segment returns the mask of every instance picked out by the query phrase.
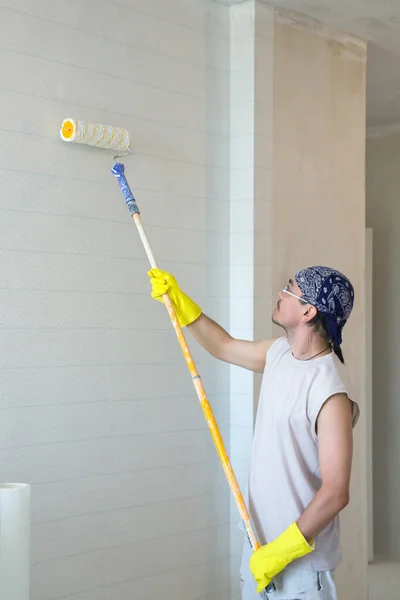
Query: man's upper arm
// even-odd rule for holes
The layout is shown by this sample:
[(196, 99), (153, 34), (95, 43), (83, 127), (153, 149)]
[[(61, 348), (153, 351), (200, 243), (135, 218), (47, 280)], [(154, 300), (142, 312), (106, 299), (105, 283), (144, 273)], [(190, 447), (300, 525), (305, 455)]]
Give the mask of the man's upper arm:
[(323, 485), (329, 486), (339, 495), (348, 496), (353, 452), (353, 417), (352, 402), (345, 393), (332, 395), (325, 403), (321, 409), (318, 417), (316, 427), (318, 439), (320, 473)]

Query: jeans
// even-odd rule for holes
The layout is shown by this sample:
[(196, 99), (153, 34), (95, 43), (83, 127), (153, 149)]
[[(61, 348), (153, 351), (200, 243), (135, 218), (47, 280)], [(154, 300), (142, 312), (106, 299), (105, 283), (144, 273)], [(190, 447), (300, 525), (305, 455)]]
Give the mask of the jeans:
[(283, 571), (274, 578), (272, 585), (267, 587), (266, 595), (261, 595), (256, 592), (256, 584), (252, 574), (249, 568), (249, 562), (251, 554), (251, 550), (247, 538), (244, 542), (240, 575), (242, 595), (242, 600), (259, 600), (263, 599), (272, 600), (337, 600), (337, 597), (333, 571), (314, 571), (298, 567), (295, 561), (287, 566)]

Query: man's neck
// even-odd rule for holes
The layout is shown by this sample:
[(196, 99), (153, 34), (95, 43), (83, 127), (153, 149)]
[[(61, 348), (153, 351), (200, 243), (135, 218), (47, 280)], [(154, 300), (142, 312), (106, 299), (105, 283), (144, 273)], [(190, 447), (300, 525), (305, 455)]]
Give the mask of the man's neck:
[(287, 336), (294, 358), (304, 361), (323, 356), (331, 353), (331, 347), (327, 340), (325, 340), (319, 336), (311, 335), (308, 331), (303, 334), (299, 332), (292, 332), (288, 331)]

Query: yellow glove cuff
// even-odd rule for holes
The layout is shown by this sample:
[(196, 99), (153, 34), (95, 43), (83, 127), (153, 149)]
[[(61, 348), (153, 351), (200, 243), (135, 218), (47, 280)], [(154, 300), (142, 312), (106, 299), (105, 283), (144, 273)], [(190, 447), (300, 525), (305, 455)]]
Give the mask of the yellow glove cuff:
[(172, 301), (181, 327), (185, 327), (193, 322), (199, 317), (202, 312), (202, 310), (194, 301), (181, 291), (176, 295), (170, 294), (171, 299)]
[(310, 545), (307, 541), (299, 529), (297, 523), (295, 522), (288, 527), (272, 544), (274, 547), (274, 552), (279, 553), (286, 556), (288, 562), (287, 564), (311, 552), (315, 549), (315, 545), (314, 540)]

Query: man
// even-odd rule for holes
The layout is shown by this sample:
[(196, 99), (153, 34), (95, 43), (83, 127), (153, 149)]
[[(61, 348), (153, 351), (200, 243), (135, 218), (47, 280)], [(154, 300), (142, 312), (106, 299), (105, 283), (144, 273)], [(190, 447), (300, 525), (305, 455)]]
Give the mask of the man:
[(265, 341), (254, 342), (235, 339), (202, 312), (201, 308), (181, 291), (173, 276), (160, 270), (151, 270), (152, 297), (162, 302), (161, 296), (168, 292), (173, 303), (181, 326), (187, 326), (197, 341), (216, 358), (263, 374), (255, 428), (249, 482), (249, 511), (263, 547), (253, 554), (245, 539), (241, 571), (242, 599), (259, 600), (261, 592), (270, 600), (318, 599), (337, 600), (333, 574), (340, 561), (339, 513), (348, 504), (352, 454), (352, 431), (360, 413), (346, 376), (341, 346), (342, 330), (352, 311), (354, 300), (353, 286), (343, 274), (331, 268), (317, 266), (302, 270), (282, 289), (272, 317), (273, 322), (284, 329), (286, 336)]

